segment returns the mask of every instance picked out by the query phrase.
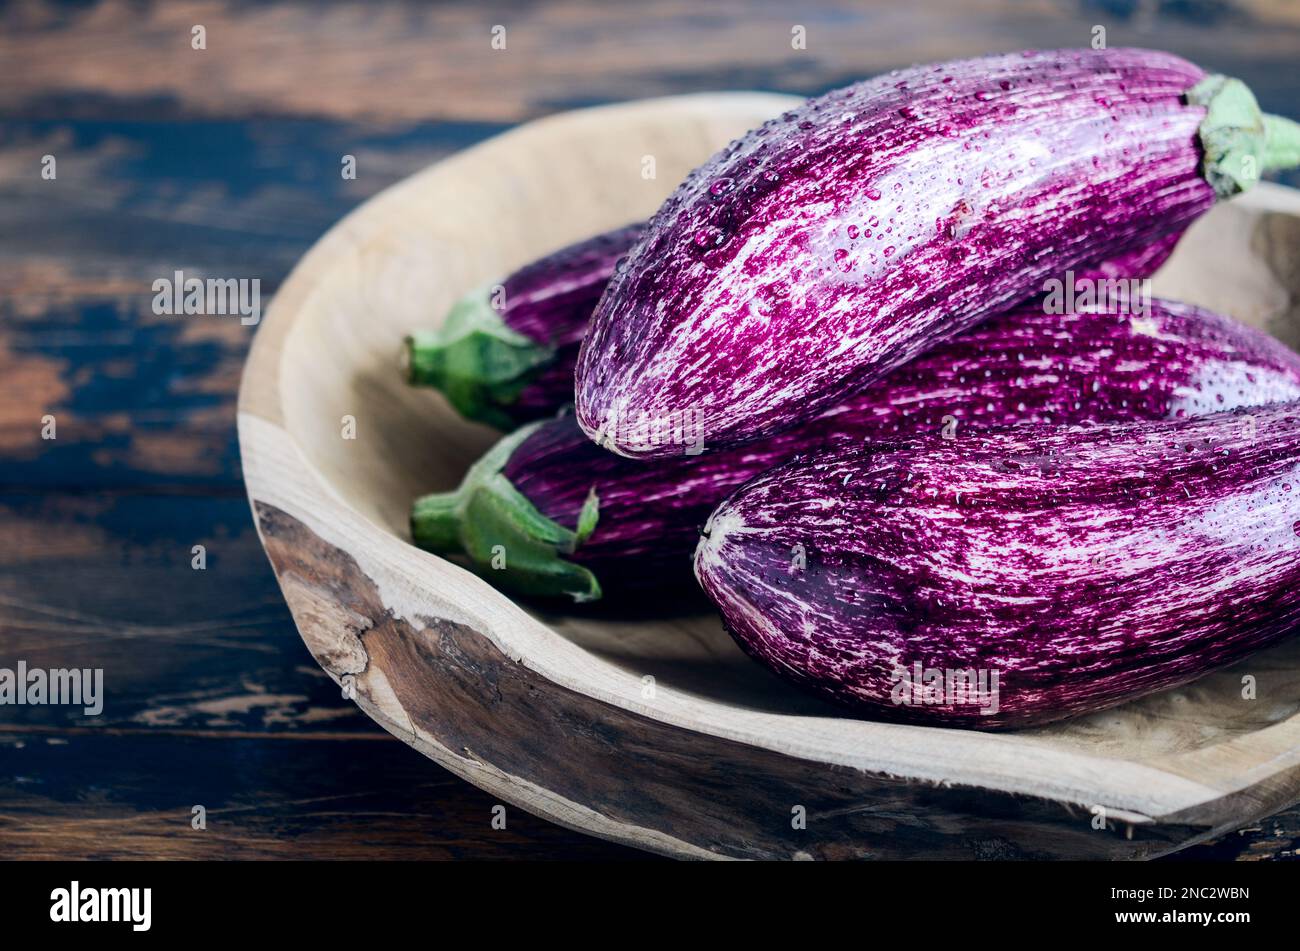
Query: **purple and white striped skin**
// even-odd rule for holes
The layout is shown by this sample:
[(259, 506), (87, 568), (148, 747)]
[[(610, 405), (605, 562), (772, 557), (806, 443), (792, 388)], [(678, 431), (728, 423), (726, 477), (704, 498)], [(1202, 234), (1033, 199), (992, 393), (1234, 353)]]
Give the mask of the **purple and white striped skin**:
[(932, 437), (877, 451), (854, 449), (791, 461), (744, 485), (712, 514), (696, 554), (696, 575), (743, 649), (779, 675), (865, 714), (935, 725), (986, 728), (1033, 725), (1098, 710), (1191, 680), (1293, 634), (1300, 622), (1300, 404), (1290, 403), (1175, 421), (1142, 421), (1087, 428), (1034, 426), (977, 433), (953, 440)]
[(1173, 253), (1184, 232), (1179, 230), (1143, 241), (1135, 248), (1122, 251), (1098, 264), (1092, 265), (1086, 264), (1072, 269), (1074, 282), (1143, 279), (1156, 273), (1166, 262)]
[[(579, 543), (549, 549), (554, 559), (515, 559), (505, 570), (484, 572), (494, 583), (530, 593), (569, 594), (590, 600), (604, 588), (658, 585), (687, 574), (690, 554), (709, 511), (746, 480), (795, 455), (845, 444), (856, 446), (945, 431), (963, 437), (968, 429), (1021, 424), (1163, 419), (1300, 398), (1300, 357), (1272, 338), (1227, 318), (1185, 305), (1154, 299), (1146, 316), (1122, 316), (1102, 312), (1050, 315), (1037, 302), (1019, 307), (918, 358), (819, 418), (765, 440), (717, 453), (681, 456), (649, 463), (610, 454), (586, 438), (571, 416), (553, 420), (505, 440), (523, 439), (486, 471), (472, 474), (458, 494), (427, 497), (417, 502), (411, 526), (416, 543), (431, 550), (464, 552), (487, 559), (496, 544), (517, 551), (560, 537), (569, 542), (594, 491), (599, 516), (594, 530)], [(505, 493), (491, 511), (522, 505), (530, 509), (486, 528), (467, 523), (468, 496), (474, 492)], [(555, 560), (583, 571), (556, 571)]]
[(579, 348), (592, 315), (617, 265), (644, 233), (645, 223), (637, 223), (580, 241), (518, 270), (503, 280), (505, 304), (500, 317), (510, 329), (552, 350), (553, 356), (528, 383), (509, 410), (520, 422), (552, 415), (560, 407), (573, 403), (573, 375)]
[(893, 368), (1039, 289), (1046, 278), (1184, 228), (1212, 205), (1217, 194), (1202, 169), (1205, 108), (1184, 98), (1206, 75), (1200, 68), (1170, 54), (1136, 48), (1021, 53), (905, 69), (821, 96), (747, 134), (695, 171), (665, 203), (598, 306), (577, 365), (576, 415), (585, 432), (612, 451), (629, 456), (659, 457), (680, 453), (680, 447), (643, 439), (643, 421), (691, 419), (708, 451), (764, 437), (814, 416)]
[[(447, 350), (446, 334), (414, 334), (410, 343), (408, 375), (412, 382), (448, 390), (458, 408), (469, 417), (506, 428), (550, 416), (572, 404), (579, 345), (598, 302), (619, 261), (625, 259), (645, 231), (644, 223), (608, 231), (546, 256), (513, 273), (501, 283), (504, 305), (496, 312), (504, 326), (532, 343), (516, 343), (508, 349), (515, 355), (522, 349), (530, 356), (521, 363), (517, 360), (503, 377), (499, 361), (486, 358), (480, 348), (469, 363), (460, 365), (453, 383), (444, 372), (430, 372), (431, 355)], [(1076, 269), (1074, 281), (1142, 278), (1153, 274), (1172, 253), (1181, 233), (1171, 233), (1095, 266)], [(481, 311), (490, 306), (491, 291), (481, 287), (456, 305), (462, 309), (468, 306)]]
[(643, 233), (645, 224), (638, 223), (598, 235), (542, 257), (499, 281), (473, 290), (455, 302), (440, 330), (415, 332), (407, 340), (405, 353), (408, 382), (440, 388), (456, 408), (467, 417), (508, 429), (524, 422), (553, 415), (558, 408), (572, 403), (574, 369), (580, 344), (593, 311), (617, 265)]

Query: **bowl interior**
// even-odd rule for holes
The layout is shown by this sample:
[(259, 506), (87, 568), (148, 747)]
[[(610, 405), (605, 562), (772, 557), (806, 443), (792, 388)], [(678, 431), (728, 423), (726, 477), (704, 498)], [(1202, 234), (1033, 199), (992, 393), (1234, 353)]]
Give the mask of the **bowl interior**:
[[(574, 113), (526, 126), (433, 167), (379, 196), (339, 226), (348, 241), (306, 298), (283, 346), (280, 370), (284, 425), (331, 492), (381, 531), (406, 541), (408, 505), (418, 494), (454, 487), (468, 467), (500, 434), (461, 419), (436, 392), (405, 386), (396, 364), (401, 341), (410, 330), (437, 325), (455, 297), (568, 242), (648, 216), (685, 174), (732, 138), (793, 103), (788, 97), (737, 94), (667, 100)], [(568, 612), (524, 606), (560, 636), (617, 666), (712, 703), (797, 715), (838, 716), (835, 712), (782, 683), (738, 651), (713, 614), (685, 600), (628, 615), (607, 608)], [(1190, 231), (1155, 283), (1155, 292), (1212, 307), (1270, 331), (1293, 347), (1300, 346), (1300, 263), (1300, 203), (1290, 191), (1260, 188), (1265, 200), (1251, 197), (1217, 209)], [(1300, 645), (1293, 642), (1246, 662), (1255, 678), (1270, 685), (1255, 703), (1240, 703), (1241, 671), (1235, 668), (1117, 709), (1020, 734), (1038, 743), (1084, 748), (1142, 761), (1179, 754), (1278, 723), (1300, 709)], [(356, 439), (341, 438), (348, 416), (355, 420)]]

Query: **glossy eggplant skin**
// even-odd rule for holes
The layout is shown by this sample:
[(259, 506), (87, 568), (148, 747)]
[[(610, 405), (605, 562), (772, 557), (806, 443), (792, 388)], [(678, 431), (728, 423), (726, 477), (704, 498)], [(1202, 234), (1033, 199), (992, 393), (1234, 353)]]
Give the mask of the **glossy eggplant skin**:
[[(877, 450), (839, 450), (790, 462), (747, 483), (712, 514), (696, 554), (696, 574), (742, 648), (778, 674), (861, 713), (934, 725), (985, 728), (1028, 726), (1095, 711), (1191, 680), (1293, 634), (1300, 619), (1300, 404), (1289, 403), (1173, 421), (1143, 421), (1084, 428), (1033, 426), (979, 433), (952, 440), (931, 437)], [(961, 688), (982, 676), (985, 692)]]
[[(589, 324), (594, 309), (620, 261), (624, 261), (646, 229), (643, 223), (608, 231), (548, 255), (513, 273), (499, 284), (504, 302), (498, 314), (505, 327), (525, 338), (512, 352), (524, 351), (529, 357), (505, 375), (496, 374), (497, 364), (480, 359), (462, 370), (463, 389), (475, 394), (474, 400), (456, 399), (455, 387), (444, 375), (420, 369), (436, 364), (436, 355), (447, 348), (445, 336), (439, 333), (412, 336), (409, 355), (412, 381), (450, 391), (456, 406), (470, 418), (508, 428), (554, 415), (573, 403), (575, 374), (580, 342)], [(1182, 233), (1176, 232), (1144, 243), (1097, 265), (1081, 267), (1073, 275), (1074, 282), (1144, 278), (1154, 273), (1171, 255)], [(457, 305), (482, 311), (489, 307), (493, 291), (481, 287)]]
[[(524, 549), (526, 540), (506, 538), (498, 522), (485, 534), (464, 515), (469, 497), (486, 492), (517, 493), (531, 510), (507, 523), (523, 532), (540, 515), (546, 538), (567, 538), (554, 557), (584, 569), (576, 592), (572, 575), (563, 576), (561, 590), (542, 591), (595, 597), (602, 588), (656, 586), (687, 572), (699, 529), (714, 506), (745, 481), (795, 455), (844, 444), (870, 444), (930, 433), (963, 437), (972, 429), (1022, 424), (1161, 419), (1300, 398), (1300, 357), (1269, 337), (1229, 319), (1185, 305), (1154, 299), (1145, 317), (1104, 313), (1045, 314), (1037, 301), (1006, 313), (917, 359), (818, 419), (765, 440), (718, 453), (681, 456), (652, 463), (617, 456), (590, 442), (570, 416), (533, 427), (495, 466), (468, 479), (458, 496), (433, 496), (417, 502), (412, 527), (416, 543), (435, 551), (490, 552), (495, 544)], [(486, 573), (495, 584), (533, 592), (551, 582), (533, 579), (521, 557), (518, 568)], [(594, 493), (599, 512), (595, 529), (578, 540), (572, 537)]]
[(406, 340), (407, 381), (439, 388), (465, 417), (509, 429), (523, 422), (547, 417), (573, 401), (573, 375), (579, 347), (592, 313), (616, 267), (644, 232), (645, 223), (637, 223), (597, 235), (546, 255), (494, 283), (479, 287), (457, 300), (439, 330), (415, 332)]
[(595, 308), (617, 266), (644, 233), (645, 222), (629, 225), (576, 243), (514, 272), (502, 281), (506, 304), (500, 316), (509, 328), (550, 349), (553, 355), (530, 380), (513, 403), (505, 408), (513, 418), (521, 422), (553, 415), (558, 408), (573, 403), (573, 376), (579, 348)]
[(1095, 281), (1144, 279), (1154, 274), (1170, 258), (1183, 234), (1182, 230), (1140, 241), (1135, 247), (1121, 251), (1112, 257), (1095, 264), (1086, 264), (1073, 269), (1072, 280), (1079, 284), (1082, 280)]
[(749, 133), (697, 170), (668, 199), (602, 299), (580, 353), (575, 414), (587, 435), (619, 454), (659, 458), (679, 453), (680, 446), (645, 440), (641, 421), (688, 420), (708, 452), (767, 436), (818, 414), (908, 360), (1037, 291), (1048, 277), (1182, 229), (1211, 206), (1216, 194), (1203, 171), (1199, 129), (1208, 109), (1187, 102), (1188, 91), (1206, 79), (1201, 69), (1173, 55), (1146, 50), (1112, 49), (1020, 53), (902, 70), (821, 96)]

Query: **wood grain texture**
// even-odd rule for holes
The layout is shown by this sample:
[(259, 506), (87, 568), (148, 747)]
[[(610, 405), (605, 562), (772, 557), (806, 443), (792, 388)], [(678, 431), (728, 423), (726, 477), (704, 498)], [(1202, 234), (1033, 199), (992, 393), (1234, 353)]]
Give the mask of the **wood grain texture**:
[[(61, 706), (4, 707), (0, 725), (0, 853), (9, 859), (120, 858), (637, 858), (640, 854), (574, 835), (511, 807), (505, 831), (491, 827), (493, 799), (415, 754), (375, 727), (315, 663), (299, 639), (257, 539), (244, 496), (115, 493), (11, 494), (0, 497), (0, 529), (8, 543), (0, 553), (0, 663), (103, 668), (106, 700), (98, 718)], [(208, 546), (207, 569), (193, 571), (189, 546), (196, 540)], [(208, 830), (190, 829), (192, 805), (208, 809)]]
[[(235, 428), (235, 387), (253, 329), (226, 322), (161, 318), (150, 313), (150, 282), (173, 272), (262, 279), (265, 302), (316, 237), (359, 202), (428, 164), (526, 119), (589, 103), (732, 87), (810, 94), (907, 62), (1030, 46), (1081, 45), (1093, 24), (1105, 24), (1110, 42), (1158, 45), (1249, 81), (1269, 109), (1295, 116), (1297, 15), (1288, 0), (1135, 3), (1064, 0), (888, 3), (591, 5), (570, 3), (512, 5), (364, 3), (38, 3), (0, 6), (0, 420), (0, 664), (19, 656), (105, 665), (111, 693), (101, 724), (85, 725), (59, 708), (0, 708), (0, 853), (8, 857), (129, 856), (644, 857), (511, 810), (508, 836), (482, 821), (491, 798), (380, 733), (317, 667), (299, 640), (256, 538), (243, 495)], [(656, 675), (703, 689), (688, 671), (706, 669), (743, 694), (754, 686), (721, 643), (704, 638), (657, 653), (630, 629), (620, 645), (600, 644), (588, 620), (568, 622), (568, 637), (616, 663), (634, 655)], [(1179, 855), (1285, 859), (1300, 845), (1300, 809)], [(220, 821), (219, 844), (188, 834), (186, 799), (241, 804)], [(488, 59), (488, 27), (506, 24), (510, 48)], [(60, 420), (57, 443), (39, 440), (40, 417), (50, 411)], [(209, 544), (208, 572), (189, 570), (189, 545)], [(208, 25), (208, 52), (188, 48), (193, 23)], [(791, 24), (808, 26), (808, 50), (790, 50)], [(42, 155), (57, 155), (59, 179), (40, 179)], [(339, 177), (341, 155), (357, 156), (357, 180)]]
[[(354, 676), (368, 711), (403, 739), (486, 788), (557, 821), (680, 857), (771, 859), (978, 859), (1127, 858), (1155, 856), (1204, 834), (1197, 826), (1121, 816), (1094, 830), (1089, 810), (1031, 796), (1008, 796), (954, 782), (908, 782), (851, 768), (829, 767), (743, 742), (731, 742), (619, 709), (555, 684), (502, 652), (488, 637), (467, 626), (436, 617), (397, 617), (353, 559), (277, 508), (258, 504), (258, 521), (283, 589), (318, 660), (334, 677)], [(799, 808), (806, 814), (806, 829), (791, 821)]]
[[(522, 3), (486, 7), (466, 0), (448, 3), (289, 3), (251, 6), (213, 0), (136, 5), (120, 0), (105, 0), (80, 10), (31, 2), (8, 11), (0, 37), (0, 104), (40, 113), (90, 89), (121, 100), (160, 103), (181, 113), (207, 116), (273, 114), (400, 122), (434, 119), (517, 122), (553, 111), (555, 107), (713, 89), (773, 89), (809, 95), (894, 66), (1018, 49), (1089, 45), (1094, 25), (1106, 26), (1108, 45), (1156, 46), (1237, 75), (1261, 92), (1266, 108), (1285, 109), (1300, 20), (1287, 0), (1203, 0), (1197, 3), (1123, 0), (994, 0), (792, 4), (771, 0), (725, 0), (702, 7), (687, 0), (660, 0), (653, 5)], [(196, 23), (207, 28), (207, 50), (191, 50), (189, 33)], [(797, 25), (806, 29), (806, 48), (793, 49), (791, 30)], [(505, 27), (506, 49), (492, 48), (492, 27)], [(135, 68), (143, 57), (152, 68)]]
[[(432, 765), (384, 733), (300, 738), (219, 731), (197, 735), (155, 730), (140, 734), (104, 730), (66, 735), (0, 732), (0, 849), (6, 859), (366, 859), (639, 860), (646, 854), (618, 848), (591, 837), (581, 837), (506, 805), (505, 828), (493, 828), (494, 807), (504, 804)], [(192, 829), (193, 806), (205, 808), (207, 829)]]

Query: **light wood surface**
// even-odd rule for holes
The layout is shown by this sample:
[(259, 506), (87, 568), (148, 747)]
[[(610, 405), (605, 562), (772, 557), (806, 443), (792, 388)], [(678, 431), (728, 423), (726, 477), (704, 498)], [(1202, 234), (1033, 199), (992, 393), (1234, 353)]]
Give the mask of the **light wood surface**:
[[(648, 215), (690, 167), (791, 100), (761, 94), (716, 94), (664, 99), (564, 114), (519, 128), (440, 163), (372, 199), (323, 238), (286, 281), (253, 345), (239, 397), (239, 431), (246, 483), (262, 538), (303, 639), (330, 676), (354, 678), (361, 707), (397, 737), (503, 800), (576, 829), (665, 854), (686, 857), (1150, 857), (1247, 825), (1300, 799), (1300, 643), (1287, 644), (1190, 685), (1107, 712), (1038, 730), (995, 734), (902, 726), (845, 718), (785, 686), (742, 656), (710, 614), (665, 612), (652, 619), (557, 613), (519, 605), (470, 574), (407, 543), (406, 514), (415, 494), (452, 486), (496, 434), (459, 420), (436, 393), (407, 389), (396, 370), (397, 345), (410, 328), (435, 325), (451, 301), (467, 289), (574, 239)], [(1297, 344), (1300, 330), (1295, 307), (1300, 200), (1286, 189), (1264, 186), (1197, 224), (1157, 282), (1158, 292), (1218, 307)], [(1241, 699), (1242, 675), (1257, 677), (1258, 699)], [(657, 177), (642, 177), (643, 157), (654, 156)], [(355, 418), (356, 439), (342, 438), (347, 416)], [(791, 824), (798, 806), (807, 813), (806, 829)]]

